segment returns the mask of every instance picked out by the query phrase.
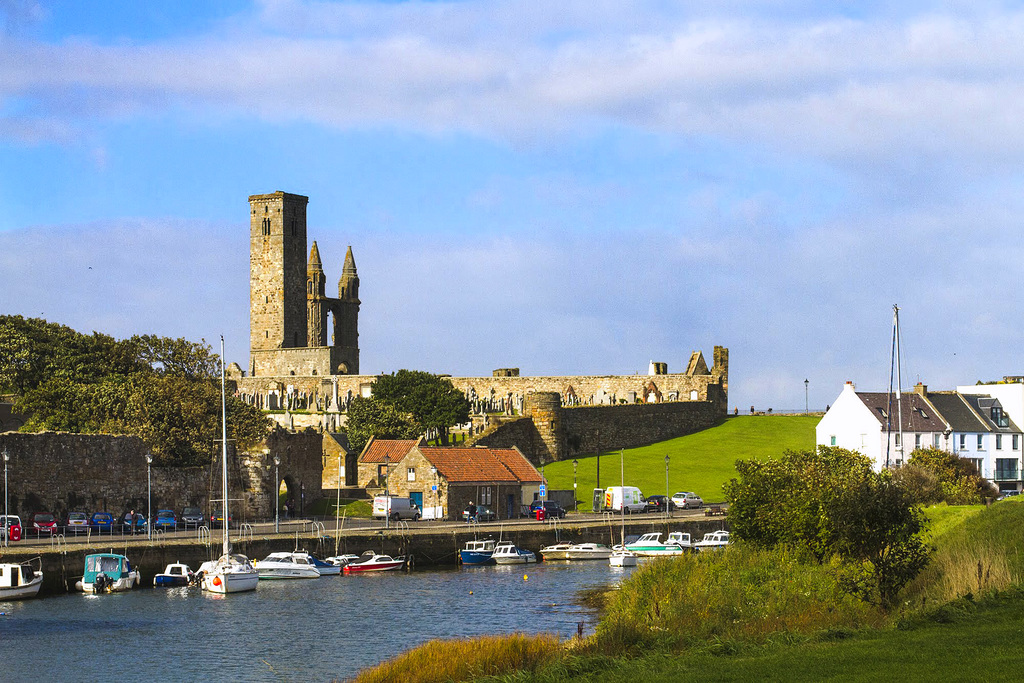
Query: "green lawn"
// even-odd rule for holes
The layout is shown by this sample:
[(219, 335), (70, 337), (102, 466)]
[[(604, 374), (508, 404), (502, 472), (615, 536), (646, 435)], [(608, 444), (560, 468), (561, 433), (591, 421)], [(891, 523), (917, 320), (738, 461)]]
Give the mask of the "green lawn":
[(895, 678), (918, 681), (1018, 680), (1024, 624), (1020, 617), (1024, 602), (1019, 597), (997, 601), (991, 601), (954, 623), (929, 623), (909, 630), (884, 630), (837, 634), (851, 636), (836, 641), (760, 648), (751, 647), (734, 654), (729, 651), (736, 647), (727, 642), (709, 643), (707, 649), (712, 652), (674, 655), (659, 654), (631, 658), (585, 657), (572, 659), (536, 674), (523, 674), (509, 678), (516, 681), (575, 681), (614, 682), (626, 680), (649, 681), (822, 681), (883, 681)]
[[(719, 426), (686, 436), (642, 447), (624, 450), (625, 484), (639, 487), (645, 495), (665, 494), (665, 455), (669, 456), (669, 495), (678, 491), (694, 491), (706, 501), (715, 502), (723, 500), (722, 485), (735, 475), (734, 464), (737, 459), (758, 459), (772, 457), (788, 449), (810, 449), (814, 447), (814, 428), (821, 417), (797, 415), (731, 417)], [(578, 456), (578, 495), (581, 510), (591, 510), (592, 489), (597, 486), (597, 455)], [(551, 489), (573, 489), (573, 468), (571, 460), (546, 465), (544, 473)], [(604, 451), (601, 456), (601, 488), (618, 485), (620, 480), (619, 451)]]

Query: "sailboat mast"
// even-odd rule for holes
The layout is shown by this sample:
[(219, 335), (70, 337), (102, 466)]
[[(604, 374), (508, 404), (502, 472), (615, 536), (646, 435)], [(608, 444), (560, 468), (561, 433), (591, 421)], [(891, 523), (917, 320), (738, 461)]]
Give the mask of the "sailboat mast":
[(897, 379), (896, 395), (899, 445), (897, 455), (901, 465), (903, 461), (904, 443), (901, 403), (902, 384), (901, 377), (901, 357), (899, 326), (899, 321), (898, 314), (899, 310), (898, 305), (894, 305), (894, 328), (896, 357)]
[(229, 524), (228, 489), (227, 446), (226, 413), (226, 388), (224, 358), (224, 338), (221, 334), (221, 373), (222, 395), (222, 485), (223, 507), (223, 552), (226, 556), (230, 552), (229, 541)]
[(625, 505), (624, 480), (624, 449), (620, 449), (620, 476), (621, 516), (621, 537), (620, 542), (624, 548), (625, 545), (624, 538)]

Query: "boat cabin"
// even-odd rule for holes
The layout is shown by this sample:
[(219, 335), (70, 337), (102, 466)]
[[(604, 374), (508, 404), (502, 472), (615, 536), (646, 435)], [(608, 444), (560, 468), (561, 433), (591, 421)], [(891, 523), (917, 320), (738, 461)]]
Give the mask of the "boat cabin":
[(0, 564), (0, 588), (16, 588), (30, 583), (34, 578), (36, 573), (33, 567), (27, 564)]
[(125, 556), (111, 553), (87, 555), (85, 562), (85, 569), (83, 579), (83, 583), (95, 583), (97, 576), (102, 573), (114, 581), (128, 576), (131, 571), (130, 562)]

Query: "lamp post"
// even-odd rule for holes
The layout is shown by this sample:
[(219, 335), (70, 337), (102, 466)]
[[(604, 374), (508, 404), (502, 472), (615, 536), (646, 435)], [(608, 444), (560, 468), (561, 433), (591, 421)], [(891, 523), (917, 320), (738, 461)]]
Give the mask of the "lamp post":
[[(146, 454), (147, 469), (148, 491), (147, 516), (147, 537), (150, 541), (152, 538), (152, 497), (151, 474), (151, 466), (153, 458), (151, 454)], [(135, 520), (132, 520), (133, 527)]]
[(577, 480), (578, 460), (574, 459), (572, 462), (574, 470), (574, 511), (576, 511), (578, 507), (577, 492)]
[(385, 509), (385, 529), (389, 529), (390, 513), (391, 515), (390, 505), (389, 482), (388, 482), (390, 471), (390, 456), (385, 454), (385, 473), (384, 477)]
[(280, 459), (278, 456), (274, 456), (273, 460), (275, 468), (275, 483), (274, 488), (275, 510), (275, 533), (279, 533), (279, 523), (280, 489), (279, 469)]
[(670, 459), (669, 455), (665, 455), (665, 462), (666, 484), (665, 505), (666, 503), (666, 516), (669, 517), (670, 515), (670, 508), (671, 500), (669, 497), (669, 465)]
[(435, 519), (439, 519), (438, 510), (440, 506), (439, 497), (440, 495), (438, 483), (438, 472), (436, 467), (432, 466), (431, 471), (433, 478), (433, 487), (435, 498), (435, 506), (431, 518)]
[(4, 491), (5, 497), (4, 520), (4, 527), (3, 531), (4, 535), (4, 545), (6, 548), (9, 544), (9, 529), (10, 527), (8, 521), (8, 468), (9, 454), (6, 448), (3, 452), (4, 468)]
[(808, 396), (809, 384), (809, 380), (805, 378), (804, 382), (805, 386), (805, 414), (809, 413), (809, 401)]

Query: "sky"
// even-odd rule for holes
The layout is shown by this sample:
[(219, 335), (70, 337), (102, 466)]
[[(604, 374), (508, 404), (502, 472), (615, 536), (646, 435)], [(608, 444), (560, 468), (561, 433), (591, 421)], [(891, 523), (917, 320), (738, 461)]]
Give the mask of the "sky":
[(227, 358), (248, 365), (248, 196), (280, 190), (309, 196), (308, 235), (318, 243), (329, 283), (337, 279), (349, 244), (359, 269), (361, 371), (370, 374), (408, 368), (468, 376), (519, 366), (523, 375), (644, 374), (651, 359), (682, 372), (692, 351), (730, 348), (730, 403), (742, 409), (804, 409), (824, 409), (850, 380), (863, 390), (886, 390), (890, 382), (893, 304), (900, 305), (903, 386), (922, 381), (934, 390), (1024, 373), (1020, 355), (1024, 128), (1024, 6), (998, 2), (694, 2), (599, 0), (401, 2), (269, 0), (107, 2), (0, 0), (0, 313), (31, 316), (120, 337), (143, 333), (227, 342)]

